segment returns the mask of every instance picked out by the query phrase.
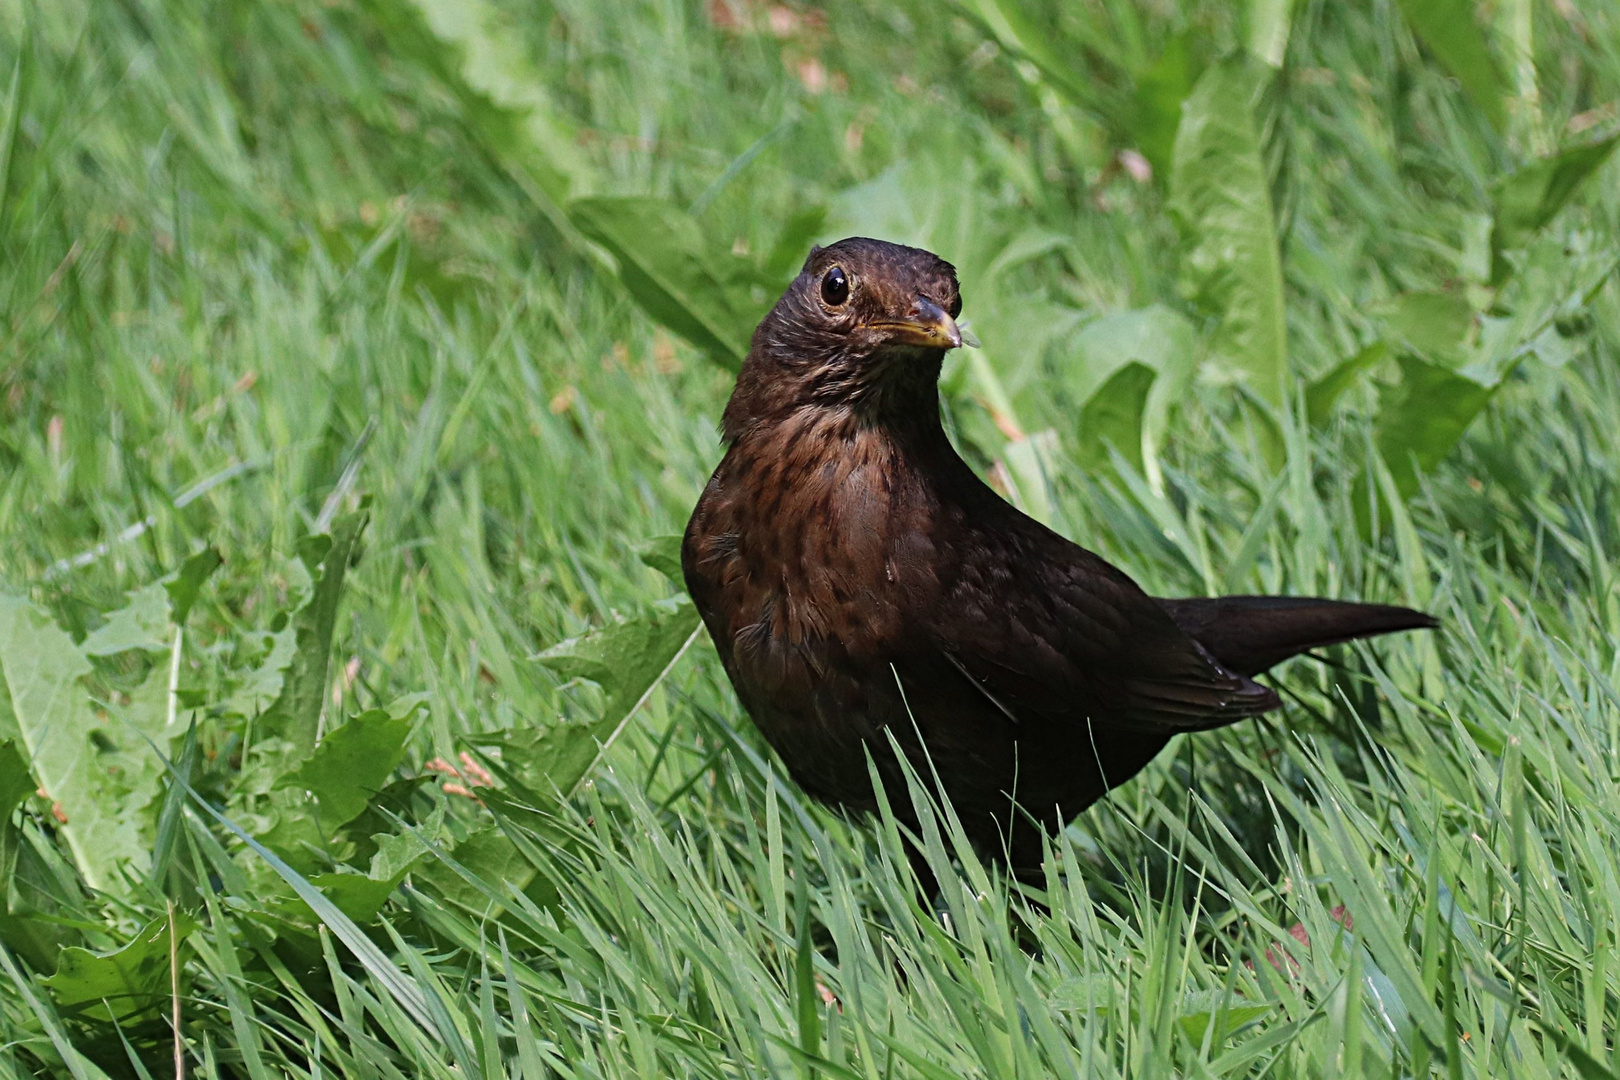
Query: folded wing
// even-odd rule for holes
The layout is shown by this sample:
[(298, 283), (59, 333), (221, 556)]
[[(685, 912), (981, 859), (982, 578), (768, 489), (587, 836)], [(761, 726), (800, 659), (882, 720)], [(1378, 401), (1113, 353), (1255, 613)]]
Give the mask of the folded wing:
[[(1051, 533), (1002, 536), (969, 547), (978, 557), (957, 568), (950, 631), (936, 639), (951, 663), (998, 712), (1018, 722), (1069, 725), (1086, 723), (1166, 734), (1217, 727), (1279, 706), (1275, 692), (1227, 666), (1179, 626), (1169, 610), (1122, 573), (1098, 557)], [(994, 579), (1009, 566), (1038, 580), (1039, 587), (1019, 589), (1019, 605), (997, 604), (1007, 584)]]

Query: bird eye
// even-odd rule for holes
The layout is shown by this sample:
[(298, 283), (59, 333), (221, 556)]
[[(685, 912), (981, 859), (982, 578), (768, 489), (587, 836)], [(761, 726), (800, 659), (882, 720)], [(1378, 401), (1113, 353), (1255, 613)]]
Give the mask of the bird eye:
[(841, 306), (849, 297), (850, 289), (848, 278), (842, 269), (835, 266), (828, 271), (822, 281), (821, 291), (823, 300), (831, 307)]

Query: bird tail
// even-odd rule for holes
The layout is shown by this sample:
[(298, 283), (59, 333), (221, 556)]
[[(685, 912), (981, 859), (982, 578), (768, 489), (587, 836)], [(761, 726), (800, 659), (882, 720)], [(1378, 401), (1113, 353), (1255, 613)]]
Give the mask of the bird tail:
[(1231, 672), (1245, 676), (1256, 675), (1288, 658), (1317, 647), (1404, 630), (1437, 628), (1439, 621), (1428, 615), (1405, 607), (1310, 598), (1252, 596), (1231, 596), (1215, 598), (1164, 599), (1160, 601), (1178, 627)]

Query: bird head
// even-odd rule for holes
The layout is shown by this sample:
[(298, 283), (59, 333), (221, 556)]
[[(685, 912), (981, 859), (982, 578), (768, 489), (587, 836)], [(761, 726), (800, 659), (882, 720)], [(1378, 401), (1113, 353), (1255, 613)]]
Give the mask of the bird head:
[(962, 305), (954, 266), (928, 251), (867, 238), (849, 238), (825, 247), (813, 248), (801, 271), (757, 329), (726, 418), (727, 432), (734, 438), (741, 427), (805, 407), (847, 409), (854, 418), (882, 422), (921, 410), (932, 418), (937, 413), (935, 386), (946, 351), (964, 344), (964, 335), (956, 320)]

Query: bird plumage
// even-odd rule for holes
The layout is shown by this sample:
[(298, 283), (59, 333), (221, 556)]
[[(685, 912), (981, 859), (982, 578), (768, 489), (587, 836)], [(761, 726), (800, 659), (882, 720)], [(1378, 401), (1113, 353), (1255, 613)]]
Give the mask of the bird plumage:
[[(682, 545), (684, 577), (741, 701), (801, 787), (816, 798), (857, 810), (874, 809), (868, 752), (891, 791), (902, 781), (889, 736), (924, 773), (937, 773), (970, 835), (986, 854), (1026, 867), (1040, 858), (1039, 825), (1054, 829), (1141, 770), (1175, 734), (1216, 727), (1277, 707), (1276, 693), (1251, 677), (1307, 648), (1434, 622), (1405, 608), (1285, 598), (1154, 599), (1120, 570), (1016, 510), (992, 491), (957, 455), (940, 424), (935, 385), (960, 305), (953, 268), (928, 252), (857, 238), (812, 252), (800, 276), (761, 324), (725, 415), (726, 453), (695, 508)], [(848, 295), (824, 284), (835, 269), (849, 280)]]

